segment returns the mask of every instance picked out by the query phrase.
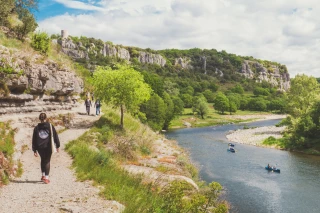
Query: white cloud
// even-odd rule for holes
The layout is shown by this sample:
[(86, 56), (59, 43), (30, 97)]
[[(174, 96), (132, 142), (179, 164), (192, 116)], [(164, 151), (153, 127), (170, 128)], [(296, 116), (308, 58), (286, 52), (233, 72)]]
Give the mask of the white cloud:
[(119, 44), (144, 48), (150, 47), (155, 49), (178, 48), (184, 49), (196, 47), (210, 49), (224, 50), (235, 54), (252, 56), (267, 60), (276, 61), (287, 65), (291, 77), (298, 73), (304, 73), (315, 76), (320, 76), (320, 61), (318, 61), (320, 49), (320, 18), (316, 0), (298, 0), (293, 3), (291, 0), (274, 1), (236, 0), (139, 0), (132, 1), (126, 0), (102, 0), (90, 1), (86, 4), (78, 1), (56, 0), (68, 7), (81, 9), (92, 10), (90, 14), (82, 14), (78, 15), (66, 14), (46, 19), (39, 23), (40, 27), (50, 33), (59, 33), (61, 29), (67, 29), (71, 35), (78, 36), (82, 35), (99, 38), (105, 41), (110, 41)]
[(91, 11), (104, 11), (104, 9), (100, 7), (95, 6), (93, 5), (95, 2), (91, 0), (88, 1), (88, 3), (86, 3), (74, 0), (54, 0), (55, 2), (63, 4), (65, 7), (75, 9)]

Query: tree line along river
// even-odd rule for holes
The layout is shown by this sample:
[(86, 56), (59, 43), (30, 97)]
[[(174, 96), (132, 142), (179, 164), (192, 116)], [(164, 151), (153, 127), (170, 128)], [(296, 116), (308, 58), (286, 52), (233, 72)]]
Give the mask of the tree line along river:
[[(235, 147), (236, 153), (227, 152), (229, 142), (226, 138), (227, 132), (231, 130), (242, 129), (245, 124), (232, 124), (228, 125), (216, 126), (201, 128), (189, 128), (170, 131), (166, 133), (166, 138), (177, 140), (178, 144), (190, 152), (192, 160), (200, 166), (200, 177), (204, 180), (208, 182), (216, 181), (223, 185), (225, 191), (223, 196), (231, 205), (230, 212), (249, 213), (319, 213), (320, 211), (320, 156), (314, 156), (280, 150), (259, 147), (236, 143)], [(267, 120), (254, 122), (245, 125), (251, 127), (255, 127), (268, 126), (277, 124), (280, 120)], [(275, 165), (282, 170), (280, 174), (267, 171), (264, 167), (268, 164)]]

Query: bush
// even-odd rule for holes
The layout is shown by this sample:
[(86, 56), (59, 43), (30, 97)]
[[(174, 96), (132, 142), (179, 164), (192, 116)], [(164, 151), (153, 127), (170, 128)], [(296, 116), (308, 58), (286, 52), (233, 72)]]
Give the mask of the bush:
[(48, 55), (48, 53), (50, 50), (50, 44), (51, 40), (48, 34), (44, 32), (38, 32), (34, 34), (33, 33), (31, 45), (35, 50), (39, 51), (43, 54)]

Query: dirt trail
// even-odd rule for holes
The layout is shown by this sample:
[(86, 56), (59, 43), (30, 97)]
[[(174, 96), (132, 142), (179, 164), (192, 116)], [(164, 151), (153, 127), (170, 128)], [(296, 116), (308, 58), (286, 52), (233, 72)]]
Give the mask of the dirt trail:
[[(77, 138), (89, 129), (92, 124), (98, 117), (78, 114), (84, 111), (83, 107), (81, 106), (72, 110), (75, 115), (74, 119), (76, 122), (73, 128), (68, 129), (59, 135), (61, 143), (60, 153), (54, 154), (51, 161), (50, 184), (45, 184), (40, 181), (41, 176), (40, 165), (40, 158), (34, 157), (31, 148), (31, 140), (33, 127), (38, 123), (30, 123), (30, 121), (35, 121), (40, 113), (24, 114), (19, 114), (4, 116), (0, 116), (0, 121), (12, 120), (12, 126), (19, 129), (15, 137), (19, 154), (19, 148), (26, 144), (28, 145), (28, 150), (17, 156), (23, 164), (24, 172), (22, 176), (11, 181), (9, 185), (0, 188), (0, 212), (13, 213), (21, 212), (30, 213), (46, 212), (50, 213), (59, 212), (93, 212), (98, 213), (121, 212), (123, 206), (115, 201), (107, 201), (98, 196), (99, 189), (92, 186), (91, 182), (77, 182), (74, 172), (71, 168), (72, 160), (69, 155), (65, 152), (64, 147), (67, 142)], [(70, 113), (70, 111), (48, 112), (48, 117), (58, 113), (61, 114)]]

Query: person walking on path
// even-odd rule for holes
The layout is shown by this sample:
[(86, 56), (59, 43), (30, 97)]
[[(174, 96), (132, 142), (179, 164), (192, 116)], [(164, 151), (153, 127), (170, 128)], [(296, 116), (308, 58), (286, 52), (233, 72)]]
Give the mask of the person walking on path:
[[(58, 135), (53, 125), (48, 122), (46, 122), (47, 117), (45, 113), (40, 113), (39, 117), (40, 123), (34, 128), (32, 140), (32, 148), (35, 157), (38, 157), (38, 153), (39, 153), (41, 160), (41, 170), (42, 174), (41, 181), (42, 181), (47, 184), (50, 183), (49, 177), (50, 167), (50, 162), (52, 153), (51, 142), (52, 133), (55, 145), (57, 149), (57, 152), (59, 152), (60, 143)], [(51, 128), (52, 126), (52, 130), (51, 132)]]
[(96, 107), (96, 116), (99, 115), (100, 115), (100, 110), (101, 104), (100, 99), (96, 99), (94, 106)]
[(85, 102), (86, 110), (87, 114), (90, 115), (90, 108), (92, 105), (91, 101), (88, 97)]

